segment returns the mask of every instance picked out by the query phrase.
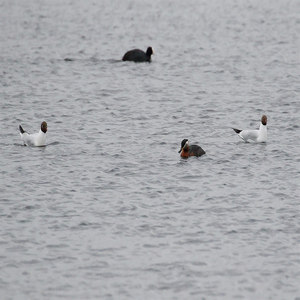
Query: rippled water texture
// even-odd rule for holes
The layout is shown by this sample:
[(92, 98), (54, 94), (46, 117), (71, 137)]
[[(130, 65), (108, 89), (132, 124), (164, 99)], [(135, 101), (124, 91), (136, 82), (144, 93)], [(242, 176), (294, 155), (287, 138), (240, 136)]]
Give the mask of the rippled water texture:
[[(211, 1), (113, 0), (46, 1), (0, 0), (0, 74), (1, 86), (0, 118), (1, 122), (0, 191), (0, 283), (1, 299), (300, 299), (300, 222), (299, 189), (300, 60), (299, 56), (300, 2), (296, 0)], [(245, 144), (231, 128), (250, 129), (258, 128), (260, 117), (265, 113), (268, 117), (268, 144)], [(43, 148), (23, 147), (17, 130), (20, 123), (29, 132), (36, 132), (44, 119), (48, 124), (48, 145)], [(149, 45), (154, 49), (153, 62), (142, 64), (121, 61), (123, 54), (134, 47), (145, 50)], [(207, 152), (202, 158), (180, 159), (178, 152), (183, 137), (199, 145)]]

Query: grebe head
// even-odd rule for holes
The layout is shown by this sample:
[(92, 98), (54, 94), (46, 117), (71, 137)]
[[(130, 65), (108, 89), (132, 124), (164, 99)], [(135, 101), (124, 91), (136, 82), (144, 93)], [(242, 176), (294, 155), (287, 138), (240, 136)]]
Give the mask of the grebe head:
[(188, 143), (188, 139), (183, 139), (181, 143), (181, 147), (178, 153), (180, 153), (183, 149), (187, 148), (189, 144)]

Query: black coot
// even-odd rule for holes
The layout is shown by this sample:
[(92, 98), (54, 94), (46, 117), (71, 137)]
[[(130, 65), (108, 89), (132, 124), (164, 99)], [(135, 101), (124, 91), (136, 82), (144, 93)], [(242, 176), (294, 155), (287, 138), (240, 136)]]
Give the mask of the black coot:
[(151, 56), (153, 53), (153, 51), (151, 47), (148, 47), (146, 53), (143, 51), (139, 49), (134, 49), (127, 52), (125, 54), (122, 59), (124, 61), (144, 62), (151, 62)]

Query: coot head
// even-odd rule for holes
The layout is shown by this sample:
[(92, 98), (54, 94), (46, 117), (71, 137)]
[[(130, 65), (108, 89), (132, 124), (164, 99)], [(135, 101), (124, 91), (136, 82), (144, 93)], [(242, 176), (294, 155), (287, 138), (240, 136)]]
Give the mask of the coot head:
[(152, 47), (148, 47), (146, 52), (147, 56), (151, 56), (153, 53), (153, 51)]

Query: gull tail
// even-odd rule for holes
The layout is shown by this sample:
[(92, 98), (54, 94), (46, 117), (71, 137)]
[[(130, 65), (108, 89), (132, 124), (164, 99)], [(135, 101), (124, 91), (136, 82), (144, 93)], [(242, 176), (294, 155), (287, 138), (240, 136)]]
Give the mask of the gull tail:
[(237, 129), (233, 128), (232, 128), (238, 135), (242, 130)]
[(25, 132), (21, 125), (19, 125), (19, 129), (21, 134), (25, 133)]

